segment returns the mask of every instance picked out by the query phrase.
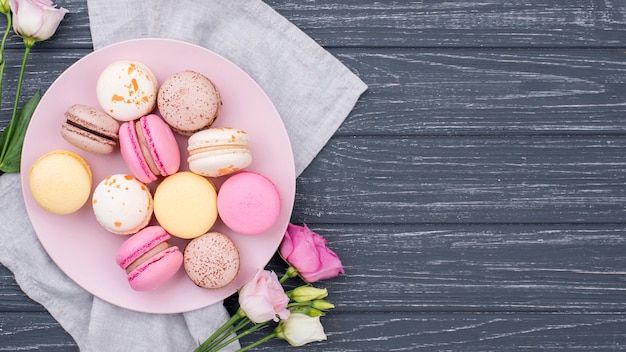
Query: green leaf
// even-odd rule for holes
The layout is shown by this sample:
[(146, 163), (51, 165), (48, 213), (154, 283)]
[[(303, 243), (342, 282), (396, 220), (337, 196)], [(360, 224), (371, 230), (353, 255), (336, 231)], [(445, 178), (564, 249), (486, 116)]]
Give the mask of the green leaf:
[(12, 136), (5, 136), (8, 126), (0, 137), (0, 145), (4, 145), (5, 139), (9, 138), (5, 157), (0, 163), (0, 170), (6, 173), (16, 173), (20, 171), (21, 155), (25, 134), (35, 109), (41, 99), (41, 95), (38, 90), (34, 95), (23, 107), (17, 115), (15, 119), (10, 122), (10, 124), (16, 124)]

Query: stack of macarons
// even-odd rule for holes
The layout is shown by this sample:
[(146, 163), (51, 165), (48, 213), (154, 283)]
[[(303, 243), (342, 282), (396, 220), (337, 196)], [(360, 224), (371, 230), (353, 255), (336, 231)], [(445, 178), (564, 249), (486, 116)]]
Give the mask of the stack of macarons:
[[(253, 163), (247, 133), (237, 128), (212, 126), (220, 114), (222, 103), (219, 91), (210, 79), (195, 71), (184, 70), (167, 77), (159, 87), (156, 77), (146, 65), (136, 61), (122, 60), (108, 65), (100, 74), (95, 89), (99, 107), (76, 104), (68, 107), (60, 133), (68, 143), (84, 151), (99, 154), (111, 154), (117, 148), (128, 169), (128, 173), (114, 173), (99, 181), (93, 190), (90, 168), (77, 153), (65, 150), (48, 153), (33, 165), (30, 172), (30, 187), (34, 198), (41, 207), (53, 213), (64, 214), (75, 212), (83, 206), (91, 194), (93, 212), (98, 223), (110, 233), (129, 237), (118, 250), (117, 263), (126, 273), (131, 288), (139, 291), (157, 289), (183, 268), (195, 285), (206, 288), (221, 288), (232, 282), (238, 274), (240, 263), (239, 252), (230, 235), (214, 231), (213, 227), (219, 218), (233, 234), (249, 236), (259, 235), (269, 230), (278, 221), (281, 205), (279, 190), (269, 178), (257, 172), (245, 170)], [(188, 154), (186, 165), (181, 165), (181, 152), (176, 135), (183, 136)], [(45, 181), (52, 169), (56, 170), (55, 178), (66, 181), (60, 186), (51, 188)], [(168, 243), (172, 235), (186, 244), (182, 250)], [(214, 178), (222, 178), (221, 182), (214, 182)]]

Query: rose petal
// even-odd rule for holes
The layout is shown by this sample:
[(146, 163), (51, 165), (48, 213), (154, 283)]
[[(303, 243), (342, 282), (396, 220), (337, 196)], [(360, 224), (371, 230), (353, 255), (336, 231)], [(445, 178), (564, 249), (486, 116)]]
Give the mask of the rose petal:
[(293, 251), (293, 244), (292, 239), (290, 233), (290, 227), (294, 225), (289, 224), (282, 241), (280, 247), (280, 252), (282, 257), (286, 260), (290, 256)]

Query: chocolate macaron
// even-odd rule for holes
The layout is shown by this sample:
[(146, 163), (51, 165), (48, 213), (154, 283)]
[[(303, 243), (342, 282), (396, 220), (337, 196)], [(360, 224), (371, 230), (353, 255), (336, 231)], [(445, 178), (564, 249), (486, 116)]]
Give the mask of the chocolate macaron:
[(112, 117), (100, 110), (84, 105), (76, 104), (69, 107), (65, 113), (66, 120), (62, 125), (61, 130), (61, 134), (64, 139), (71, 144), (83, 150), (99, 154), (107, 154), (112, 152), (118, 143), (118, 139), (119, 123)]

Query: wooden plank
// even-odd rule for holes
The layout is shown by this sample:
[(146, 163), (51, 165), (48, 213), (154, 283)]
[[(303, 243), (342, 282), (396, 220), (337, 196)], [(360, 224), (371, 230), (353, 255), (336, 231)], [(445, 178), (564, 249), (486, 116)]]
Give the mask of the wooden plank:
[[(63, 50), (51, 52), (36, 45), (32, 50), (28, 61), (28, 65), (25, 72), (20, 101), (20, 108), (37, 91), (44, 93), (49, 87), (58, 77), (61, 73), (82, 57), (92, 51), (89, 49), (65, 51)], [(8, 50), (5, 56), (7, 64), (4, 70), (4, 74), (2, 82), (3, 86), (2, 105), (0, 109), (0, 130), (4, 129), (10, 120), (12, 112), (23, 53), (23, 49)], [(70, 88), (67, 94), (73, 94)]]
[[(591, 351), (624, 350), (626, 345), (626, 314), (529, 314), (525, 313), (511, 314), (444, 314), (380, 313), (374, 314), (329, 315), (321, 319), (328, 336), (328, 341), (314, 343), (298, 348), (299, 351), (434, 351), (498, 351), (541, 350), (570, 351), (574, 350)], [(254, 351), (271, 351), (287, 349), (288, 344), (281, 340), (274, 340), (258, 347)], [(264, 334), (257, 334), (242, 339), (244, 346), (257, 340)]]
[(626, 53), (622, 50), (475, 50), (471, 49), (443, 50), (438, 49), (404, 50), (369, 49), (365, 50), (334, 49), (330, 51), (362, 78), (370, 86), (338, 132), (342, 135), (448, 135), (520, 134), (524, 135), (618, 133), (626, 132), (626, 106), (623, 89), (626, 79)]
[[(419, 136), (475, 135), (620, 134), (626, 133), (626, 104), (623, 98), (623, 87), (626, 82), (626, 55), (623, 50), (570, 50), (566, 52), (550, 50), (406, 50), (370, 49), (358, 52), (347, 49), (333, 49), (332, 53), (363, 79), (370, 87), (337, 133), (342, 136), (365, 135), (369, 136), (388, 135)], [(50, 52), (36, 47), (31, 54), (30, 65), (44, 68), (38, 71), (27, 70), (23, 97), (29, 97), (38, 89), (45, 91), (58, 75), (83, 56), (89, 53), (89, 49)], [(11, 88), (16, 86), (22, 52), (14, 49), (8, 53), (5, 74), (5, 100), (1, 112), (0, 126), (6, 125), (10, 112), (13, 92)]]
[(23, 293), (18, 285), (15, 281), (14, 275), (4, 266), (0, 263), (0, 312), (0, 316), (7, 312), (41, 312), (46, 310), (41, 305), (33, 301)]
[[(600, 1), (570, 0), (566, 2), (558, 0), (508, 1), (504, 2), (436, 1), (419, 1), (389, 2), (353, 0), (343, 1), (326, 0), (311, 2), (304, 2), (296, 0), (266, 0), (267, 3), (322, 45), (329, 47), (458, 47), (612, 47), (621, 48), (626, 45), (626, 37), (622, 34), (626, 28), (626, 13), (623, 1)], [(91, 41), (86, 0), (63, 0), (57, 4), (70, 10), (52, 40), (37, 45), (47, 48), (86, 48), (91, 46)], [(8, 48), (19, 47), (18, 40), (10, 40)]]
[(319, 284), (329, 289), (329, 300), (335, 302), (342, 312), (388, 312), (395, 311), (448, 312), (452, 311), (495, 312), (531, 311), (544, 312), (585, 311), (626, 311), (626, 304), (623, 299), (626, 288), (626, 260), (622, 254), (626, 240), (626, 225), (541, 225), (531, 226), (509, 225), (463, 225), (453, 226), (439, 225), (421, 226), (408, 224), (379, 226), (338, 226), (334, 224), (310, 224), (311, 228), (323, 235), (342, 260), (347, 274)]
[[(626, 303), (623, 298), (626, 291), (626, 259), (622, 253), (626, 240), (626, 225), (456, 225), (417, 225), (405, 224), (380, 226), (372, 225), (361, 226), (311, 223), (309, 227), (326, 237), (329, 245), (342, 259), (346, 274), (315, 284), (329, 289), (329, 300), (336, 304), (338, 310), (347, 314), (400, 312), (626, 312)], [(276, 257), (270, 267), (280, 275), (286, 268)], [(295, 279), (287, 282), (290, 287), (300, 285), (299, 281)]]
[[(330, 340), (298, 349), (304, 351), (462, 350), (466, 351), (539, 350), (620, 350), (626, 347), (625, 262), (623, 250), (626, 239), (624, 216), (624, 116), (623, 87), (626, 80), (624, 53), (624, 2), (538, 0), (475, 3), (465, 2), (428, 2), (320, 1), (267, 0), (268, 4), (288, 17), (363, 78), (370, 87), (344, 125), (304, 175), (299, 178), (293, 222), (305, 222), (325, 236), (344, 261), (347, 275), (318, 284), (329, 288), (336, 310), (323, 319)], [(0, 350), (37, 349), (53, 351), (77, 350), (75, 343), (43, 308), (23, 294), (6, 268), (0, 266)], [(45, 89), (66, 67), (92, 50), (85, 0), (67, 0), (60, 5), (71, 9), (54, 39), (36, 45), (29, 63), (38, 70), (27, 71), (26, 97), (38, 88)], [(14, 37), (8, 45), (9, 72), (15, 72), (21, 56), (21, 43)], [(257, 350), (282, 350), (287, 344), (275, 340)], [(285, 266), (276, 257), (270, 266), (279, 273)], [(15, 87), (15, 78), (5, 78), (5, 91)]]
[(331, 139), (312, 164), (297, 180), (297, 194), (294, 209), (294, 221), (364, 224), (480, 223), (625, 223), (626, 190), (623, 186), (626, 169), (626, 141), (620, 136), (579, 137), (574, 136), (530, 138), (524, 137), (483, 138), (439, 137), (378, 137), (372, 138), (336, 137)]
[[(623, 298), (626, 291), (626, 259), (622, 253), (626, 242), (626, 225), (425, 225), (346, 225), (310, 223), (310, 227), (325, 237), (329, 245), (342, 259), (347, 274), (315, 284), (329, 289), (329, 300), (337, 305), (337, 310), (346, 314), (397, 312), (610, 312), (626, 312), (626, 303)], [(0, 312), (42, 311), (41, 307), (22, 294), (10, 275), (0, 275)], [(285, 271), (286, 265), (276, 256), (268, 267), (279, 275)], [(287, 288), (303, 284), (299, 279), (287, 281)], [(232, 298), (226, 305), (232, 308), (238, 305)]]
[(53, 352), (63, 352), (78, 351), (78, 347), (70, 335), (47, 313), (5, 313), (0, 314), (0, 350), (5, 351), (22, 351), (39, 350)]
[[(533, 350), (542, 350), (546, 349), (564, 351), (578, 350), (591, 351), (624, 350), (626, 345), (626, 315), (621, 313), (549, 314), (517, 313), (513, 314), (501, 313), (488, 314), (472, 313), (453, 313), (449, 314), (404, 312), (400, 313), (353, 314), (331, 314), (320, 319), (328, 337), (327, 341), (313, 343), (300, 347), (298, 351), (382, 351), (423, 350), (504, 351), (524, 349)], [(0, 349), (9, 351), (20, 350), (78, 351), (75, 342), (50, 316), (38, 313), (21, 315), (12, 313), (0, 315)], [(258, 347), (254, 351), (273, 351), (286, 349), (289, 345), (284, 340), (274, 339)], [(242, 345), (247, 345), (262, 337), (268, 330), (242, 338)]]
[(625, 47), (626, 37), (622, 34), (626, 28), (625, 5), (623, 1), (547, 0), (521, 1), (418, 1), (389, 2), (370, 0), (355, 0), (343, 1), (325, 0), (310, 2), (295, 0), (266, 0), (266, 2), (323, 45), (333, 47), (513, 47)]

